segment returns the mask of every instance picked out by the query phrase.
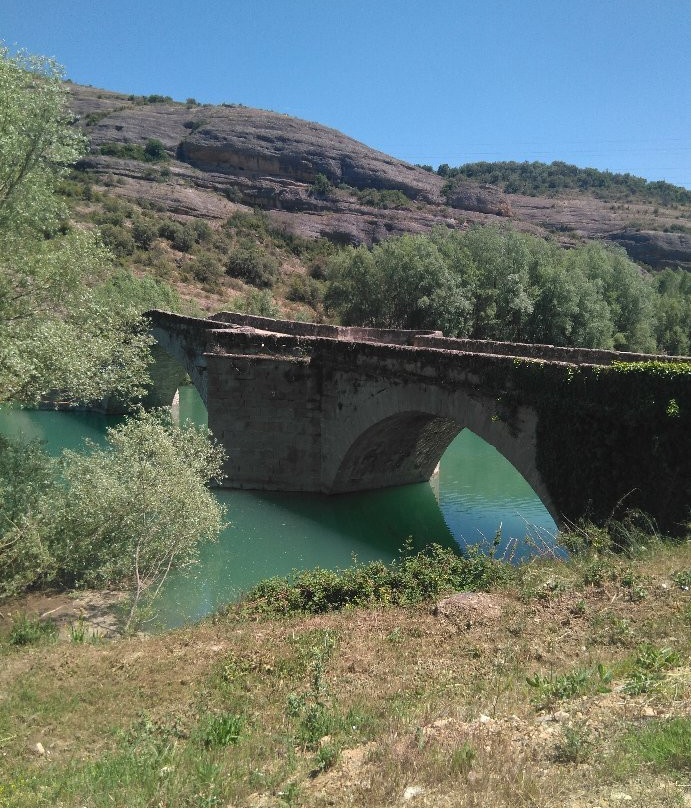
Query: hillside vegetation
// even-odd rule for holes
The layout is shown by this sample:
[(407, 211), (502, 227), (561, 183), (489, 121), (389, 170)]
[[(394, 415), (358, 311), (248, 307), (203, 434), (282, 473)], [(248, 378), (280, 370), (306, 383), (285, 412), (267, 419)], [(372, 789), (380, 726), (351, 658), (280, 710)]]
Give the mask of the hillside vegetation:
[[(691, 190), (662, 181), (652, 181), (627, 173), (619, 173), (591, 168), (583, 168), (560, 161), (550, 163), (509, 161), (505, 162), (478, 162), (465, 164), (455, 168), (442, 164), (437, 171), (439, 175), (449, 179), (459, 177), (499, 186), (505, 192), (511, 194), (545, 195), (549, 196), (563, 192), (582, 192), (591, 194), (599, 199), (610, 201), (618, 200), (650, 202), (674, 206), (678, 205), (687, 206), (691, 204)], [(678, 232), (689, 232), (690, 228), (678, 224)]]

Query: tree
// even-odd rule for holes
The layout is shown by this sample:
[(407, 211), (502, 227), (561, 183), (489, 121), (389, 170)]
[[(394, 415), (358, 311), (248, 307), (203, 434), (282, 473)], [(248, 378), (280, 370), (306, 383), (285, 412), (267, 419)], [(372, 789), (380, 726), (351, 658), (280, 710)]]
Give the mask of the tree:
[(342, 251), (330, 261), (328, 272), (329, 283), (325, 303), (327, 308), (337, 313), (344, 324), (389, 328), (418, 329), (440, 329), (453, 336), (465, 329), (470, 314), (470, 304), (461, 279), (451, 271), (437, 245), (426, 236), (405, 235), (381, 243), (369, 251), (364, 247)]
[(140, 393), (147, 377), (149, 339), (145, 325), (130, 307), (100, 301), (95, 293), (108, 272), (109, 256), (95, 233), (68, 227), (66, 210), (55, 192), (56, 183), (84, 150), (85, 141), (73, 126), (67, 107), (68, 91), (62, 80), (63, 72), (53, 61), (24, 53), (12, 56), (6, 48), (0, 48), (0, 265), (0, 401), (11, 400), (33, 404), (50, 391), (59, 391), (69, 400), (92, 401), (109, 394), (124, 398)]

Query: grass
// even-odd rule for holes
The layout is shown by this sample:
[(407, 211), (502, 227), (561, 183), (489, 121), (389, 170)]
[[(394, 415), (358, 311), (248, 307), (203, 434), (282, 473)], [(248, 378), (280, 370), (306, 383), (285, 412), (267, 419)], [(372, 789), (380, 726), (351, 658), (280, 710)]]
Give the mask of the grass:
[(682, 717), (656, 721), (638, 731), (629, 731), (622, 740), (623, 747), (636, 763), (648, 764), (654, 771), (661, 772), (672, 770), (682, 773), (691, 771), (691, 718)]
[(23, 613), (14, 617), (9, 634), (8, 641), (10, 645), (19, 646), (30, 645), (39, 643), (43, 641), (51, 641), (56, 639), (58, 630), (55, 624), (50, 621), (42, 621), (37, 617), (30, 617)]
[[(654, 808), (677, 804), (691, 783), (688, 762), (690, 672), (686, 639), (691, 621), (687, 592), (673, 582), (675, 574), (691, 565), (690, 545), (660, 546), (636, 557), (605, 557), (607, 568), (598, 585), (585, 578), (588, 559), (537, 562), (485, 585), (501, 609), (501, 617), (467, 623), (431, 613), (438, 588), (422, 581), (411, 606), (394, 606), (369, 598), (367, 607), (268, 613), (262, 608), (232, 609), (192, 627), (148, 637), (134, 637), (96, 644), (72, 639), (16, 645), (5, 639), (0, 657), (0, 808), (199, 806), (380, 806), (400, 804), (407, 788), (420, 789), (411, 805), (575, 808), (579, 794), (588, 793), (591, 804), (605, 804), (614, 790), (632, 795), (632, 803)], [(625, 686), (637, 671), (658, 677), (655, 691), (627, 692)], [(414, 563), (431, 581), (445, 581), (448, 569), (435, 570), (428, 558)], [(631, 575), (645, 582), (647, 597), (639, 602), (627, 597)], [(30, 750), (37, 741), (47, 750), (44, 756)], [(316, 602), (329, 604), (328, 592)]]

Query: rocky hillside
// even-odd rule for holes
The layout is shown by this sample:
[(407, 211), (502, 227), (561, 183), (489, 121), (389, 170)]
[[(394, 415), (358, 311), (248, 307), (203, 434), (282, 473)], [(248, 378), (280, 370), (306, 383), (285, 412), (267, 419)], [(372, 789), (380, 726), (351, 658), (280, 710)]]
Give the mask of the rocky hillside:
[[(272, 223), (287, 233), (311, 239), (323, 237), (337, 244), (369, 244), (406, 232), (423, 232), (438, 224), (460, 229), (474, 223), (513, 222), (518, 228), (541, 234), (553, 233), (563, 244), (576, 244), (585, 239), (606, 239), (622, 245), (635, 260), (654, 268), (673, 266), (691, 269), (690, 208), (666, 207), (651, 203), (619, 201), (613, 204), (576, 192), (554, 198), (505, 194), (494, 186), (456, 178), (450, 187), (442, 177), (374, 150), (333, 129), (277, 113), (234, 105), (215, 106), (173, 102), (160, 96), (135, 97), (72, 84), (72, 108), (91, 141), (91, 152), (78, 166), (98, 189), (114, 196), (148, 204), (175, 217), (191, 217), (220, 222), (247, 206), (265, 210)], [(141, 159), (146, 144), (153, 139), (162, 143), (165, 153), (152, 160)]]

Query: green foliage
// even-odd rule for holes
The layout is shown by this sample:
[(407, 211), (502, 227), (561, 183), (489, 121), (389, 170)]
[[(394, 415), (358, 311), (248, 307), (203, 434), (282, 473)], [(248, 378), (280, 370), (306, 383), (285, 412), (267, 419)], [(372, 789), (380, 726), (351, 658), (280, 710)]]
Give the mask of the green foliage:
[(691, 588), (691, 569), (687, 569), (685, 570), (681, 570), (676, 573), (672, 576), (675, 583), (680, 589), (687, 591)]
[(344, 324), (391, 328), (417, 329), (436, 328), (453, 335), (467, 330), (471, 315), (471, 303), (458, 274), (454, 272), (436, 243), (427, 236), (405, 235), (378, 244), (370, 251), (366, 247), (350, 248), (334, 256), (329, 263), (325, 301), (326, 308), (336, 313)]
[(359, 201), (364, 205), (381, 209), (404, 209), (412, 207), (412, 201), (400, 190), (381, 190), (373, 188), (367, 188), (365, 189), (355, 190), (354, 192)]
[(334, 190), (334, 186), (324, 173), (318, 173), (315, 177), (310, 190), (311, 195), (317, 198), (329, 198), (332, 194)]
[(580, 764), (584, 763), (591, 757), (594, 744), (587, 726), (582, 724), (578, 725), (562, 727), (562, 738), (557, 744), (554, 751), (554, 758), (557, 762), (564, 763), (571, 763)]
[(19, 616), (14, 616), (8, 639), (10, 644), (16, 646), (23, 646), (38, 643), (45, 640), (53, 640), (57, 637), (58, 631), (57, 626), (51, 621), (42, 621), (37, 618), (31, 618), (22, 612)]
[(537, 694), (533, 700), (538, 709), (548, 709), (553, 707), (558, 701), (575, 698), (586, 693), (599, 692), (609, 692), (609, 685), (612, 679), (612, 673), (602, 665), (598, 665), (596, 670), (576, 669), (569, 673), (556, 676), (551, 673), (548, 677), (538, 673), (531, 677), (526, 678), (527, 684), (536, 690)]
[(455, 774), (460, 774), (466, 777), (470, 771), (477, 756), (477, 752), (470, 743), (464, 742), (452, 752), (450, 763), (451, 771)]
[(236, 745), (239, 741), (245, 724), (245, 720), (242, 716), (230, 713), (224, 713), (210, 716), (204, 721), (200, 731), (200, 741), (206, 748), (226, 747), (232, 745)]
[(68, 90), (62, 82), (62, 72), (53, 62), (24, 54), (12, 58), (4, 47), (0, 52), (0, 106), (4, 112), (0, 124), (0, 401), (11, 399), (33, 404), (49, 391), (58, 391), (66, 399), (90, 401), (112, 393), (124, 399), (137, 394), (145, 380), (150, 340), (141, 322), (116, 305), (101, 306), (94, 293), (107, 274), (109, 255), (93, 232), (61, 227), (67, 212), (54, 190), (85, 146), (67, 111)]
[(133, 254), (136, 248), (136, 245), (133, 237), (129, 230), (121, 226), (109, 224), (105, 224), (100, 227), (101, 236), (105, 245), (112, 251), (113, 255), (118, 258), (122, 258)]
[(691, 351), (691, 273), (681, 269), (676, 270), (666, 269), (654, 275), (653, 284), (656, 291), (655, 304), (656, 311), (654, 328), (657, 344), (673, 355), (688, 355)]
[(440, 329), (448, 336), (635, 351), (676, 350), (687, 347), (686, 335), (691, 328), (691, 287), (684, 277), (670, 270), (660, 282), (644, 277), (623, 251), (592, 243), (569, 251), (530, 234), (491, 227), (475, 227), (466, 232), (437, 229), (430, 234), (389, 239), (373, 248), (348, 249), (335, 255), (328, 264), (325, 304), (346, 325), (404, 328)]
[(166, 283), (149, 276), (138, 277), (125, 268), (112, 273), (105, 282), (98, 287), (94, 292), (96, 300), (103, 305), (116, 305), (138, 316), (149, 310), (156, 308), (163, 309), (174, 312), (182, 312), (183, 304), (178, 291)]
[(121, 159), (127, 159), (153, 163), (165, 161), (169, 159), (168, 155), (162, 142), (156, 139), (148, 139), (144, 145), (132, 143), (105, 143), (101, 145), (100, 152), (102, 155), (111, 156)]
[(566, 190), (574, 190), (592, 193), (603, 199), (637, 199), (665, 204), (691, 204), (691, 192), (684, 188), (661, 181), (649, 181), (627, 173), (623, 174), (589, 168), (582, 168), (559, 161), (549, 163), (527, 162), (481, 162), (466, 164), (454, 169), (445, 164), (439, 166), (438, 173), (447, 178), (458, 176), (477, 181), (499, 185), (505, 192), (533, 195), (550, 195)]
[(280, 314), (280, 310), (271, 294), (266, 290), (253, 290), (249, 292), (235, 304), (238, 311), (258, 316), (277, 318)]
[(245, 242), (232, 250), (227, 259), (226, 270), (229, 275), (239, 278), (252, 285), (260, 288), (271, 287), (276, 283), (279, 273), (279, 263), (274, 257), (262, 251), (255, 245)]
[(622, 745), (636, 763), (648, 763), (656, 770), (664, 772), (671, 770), (682, 772), (691, 772), (691, 718), (684, 717), (652, 721), (643, 727), (630, 731), (622, 740)]
[(295, 274), (291, 279), (286, 295), (286, 299), (296, 302), (303, 302), (315, 308), (320, 304), (322, 296), (322, 287), (320, 283), (311, 277), (300, 274)]
[(325, 772), (332, 768), (339, 760), (341, 751), (338, 745), (331, 743), (325, 743), (318, 748), (315, 760), (315, 767), (318, 772)]
[(162, 237), (168, 240), (173, 248), (182, 252), (190, 252), (198, 240), (198, 233), (194, 226), (189, 224), (183, 224), (174, 220), (170, 219), (164, 221), (159, 225), (158, 234)]
[[(12, 595), (37, 585), (67, 587), (132, 585), (135, 607), (148, 591), (155, 597), (169, 569), (195, 564), (199, 543), (215, 539), (221, 529), (224, 511), (205, 486), (221, 476), (222, 450), (211, 441), (206, 430), (173, 426), (168, 413), (156, 412), (129, 418), (108, 432), (105, 447), (89, 446), (84, 452), (65, 451), (59, 461), (52, 463), (53, 479), (45, 480), (50, 461), (36, 462), (36, 449), (29, 453), (31, 459), (22, 468), (17, 459), (20, 449), (12, 449), (16, 460), (0, 467), (3, 475), (14, 469), (14, 478), (0, 477), (0, 491), (28, 488), (29, 494), (13, 497), (15, 518), (0, 531), (0, 596)], [(39, 480), (45, 485), (40, 492), (35, 489)], [(20, 513), (18, 503), (25, 503)]]
[(83, 644), (87, 638), (87, 631), (84, 619), (81, 616), (78, 620), (70, 625), (70, 642), (77, 644)]
[(499, 561), (478, 551), (462, 556), (435, 544), (415, 555), (406, 555), (388, 565), (379, 561), (355, 565), (347, 569), (334, 571), (319, 569), (298, 572), (287, 578), (274, 578), (261, 582), (250, 591), (243, 605), (244, 609), (275, 615), (299, 613), (321, 613), (339, 610), (349, 606), (410, 605), (430, 601), (444, 594), (455, 591), (485, 589), (502, 580), (507, 573)]
[(669, 669), (679, 666), (681, 662), (679, 653), (668, 647), (658, 648), (650, 644), (645, 644), (639, 647), (634, 663), (632, 674), (625, 683), (623, 688), (624, 692), (630, 695), (638, 695), (658, 691), (664, 681), (666, 673)]
[(144, 250), (148, 250), (153, 244), (158, 236), (158, 229), (155, 222), (152, 219), (139, 217), (133, 220), (131, 231), (131, 236), (137, 248)]
[(201, 283), (213, 286), (217, 285), (224, 274), (224, 268), (214, 254), (205, 251), (197, 254), (187, 266), (194, 278)]

